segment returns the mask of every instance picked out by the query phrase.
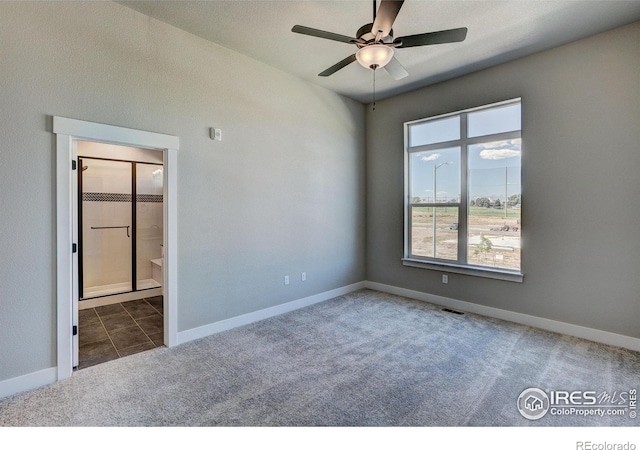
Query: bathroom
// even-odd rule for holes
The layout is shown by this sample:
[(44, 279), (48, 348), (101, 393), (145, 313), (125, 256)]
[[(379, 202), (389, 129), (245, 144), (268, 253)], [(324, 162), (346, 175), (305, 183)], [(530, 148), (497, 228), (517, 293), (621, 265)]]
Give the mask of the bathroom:
[(154, 348), (163, 345), (163, 299), (162, 295), (163, 275), (163, 167), (162, 152), (86, 141), (77, 141), (78, 191), (78, 319), (79, 345), (78, 369)]

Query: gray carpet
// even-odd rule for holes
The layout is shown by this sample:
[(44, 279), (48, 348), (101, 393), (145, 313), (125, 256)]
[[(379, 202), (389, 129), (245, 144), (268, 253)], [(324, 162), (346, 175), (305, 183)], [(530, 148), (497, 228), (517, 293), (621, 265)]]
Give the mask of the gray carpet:
[(0, 401), (0, 425), (5, 426), (639, 426), (640, 420), (621, 417), (546, 416), (534, 422), (521, 416), (516, 407), (517, 398), (525, 388), (619, 392), (640, 387), (640, 353), (625, 350), (471, 314), (455, 315), (429, 304), (368, 290), (363, 290), (290, 313), (168, 349), (161, 348), (80, 370), (64, 381)]

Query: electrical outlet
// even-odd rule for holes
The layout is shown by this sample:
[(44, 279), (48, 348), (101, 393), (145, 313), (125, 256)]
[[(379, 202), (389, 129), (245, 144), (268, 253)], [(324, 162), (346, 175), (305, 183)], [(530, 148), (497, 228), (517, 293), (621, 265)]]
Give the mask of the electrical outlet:
[(444, 274), (442, 276), (442, 283), (447, 284), (448, 282), (448, 275)]
[(289, 276), (284, 276), (284, 285), (289, 285), (290, 279), (289, 281)]
[(301, 276), (301, 280), (304, 281), (306, 281), (306, 272), (302, 272)]

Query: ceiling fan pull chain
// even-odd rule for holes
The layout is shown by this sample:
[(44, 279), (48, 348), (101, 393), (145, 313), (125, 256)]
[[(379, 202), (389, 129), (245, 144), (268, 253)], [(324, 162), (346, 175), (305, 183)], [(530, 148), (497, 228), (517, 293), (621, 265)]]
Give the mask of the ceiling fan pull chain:
[(375, 77), (376, 72), (375, 67), (372, 71), (373, 73), (373, 111), (375, 111), (376, 107), (376, 75)]

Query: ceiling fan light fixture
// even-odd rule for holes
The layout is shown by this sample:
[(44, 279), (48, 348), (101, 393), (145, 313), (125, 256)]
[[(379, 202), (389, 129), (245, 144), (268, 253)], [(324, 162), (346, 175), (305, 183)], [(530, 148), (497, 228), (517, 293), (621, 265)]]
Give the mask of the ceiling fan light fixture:
[(350, 55), (317, 75), (327, 77), (356, 61), (365, 68), (373, 69), (375, 79), (375, 70), (384, 67), (390, 76), (395, 80), (399, 80), (408, 76), (408, 72), (394, 56), (396, 48), (418, 47), (423, 46), (456, 42), (461, 42), (466, 38), (467, 28), (461, 28), (424, 33), (395, 38), (392, 27), (405, 0), (380, 0), (380, 8), (377, 7), (377, 0), (373, 0), (373, 22), (362, 26), (356, 31), (356, 38), (344, 35), (299, 25), (292, 26), (292, 32), (334, 41), (350, 44), (355, 44), (358, 48), (357, 52)]
[(356, 59), (363, 67), (375, 69), (384, 67), (386, 65), (390, 62), (394, 55), (394, 48), (381, 44), (373, 44), (360, 48), (356, 54)]

